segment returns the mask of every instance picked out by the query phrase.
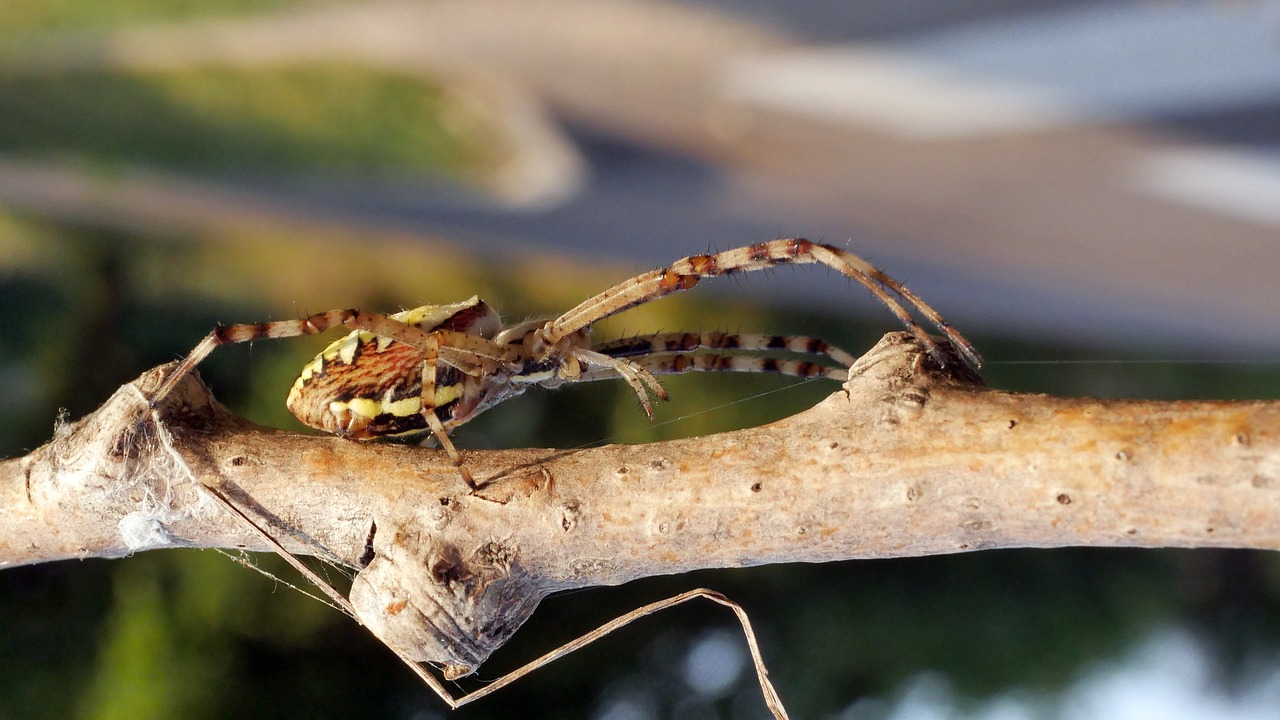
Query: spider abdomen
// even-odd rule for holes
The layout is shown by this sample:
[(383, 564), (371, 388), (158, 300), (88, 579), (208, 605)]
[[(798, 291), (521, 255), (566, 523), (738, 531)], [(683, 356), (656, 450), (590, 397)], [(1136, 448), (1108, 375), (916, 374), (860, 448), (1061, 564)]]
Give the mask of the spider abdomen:
[[(298, 419), (309, 426), (350, 439), (366, 439), (427, 431), (429, 427), (422, 413), (422, 378), (424, 353), (420, 348), (366, 331), (355, 331), (329, 345), (304, 367), (289, 394), (286, 404)], [(501, 327), (497, 313), (476, 297), (450, 305), (419, 307), (389, 316), (395, 320), (424, 331), (443, 330), (489, 338)], [(452, 367), (440, 366), (436, 368), (434, 411), (443, 422), (450, 419), (459, 398), (475, 391), (476, 380)]]

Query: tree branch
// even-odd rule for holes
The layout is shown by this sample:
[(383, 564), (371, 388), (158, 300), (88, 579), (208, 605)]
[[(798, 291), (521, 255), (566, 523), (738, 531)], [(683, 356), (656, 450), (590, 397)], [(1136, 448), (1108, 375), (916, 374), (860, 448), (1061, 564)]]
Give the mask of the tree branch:
[(350, 595), (358, 615), (383, 641), (410, 656), (471, 670), (507, 639), (549, 592), (703, 568), (937, 554), (989, 548), (1083, 546), (1280, 548), (1280, 402), (1174, 402), (1095, 400), (992, 391), (964, 372), (938, 370), (908, 333), (893, 333), (857, 361), (844, 388), (812, 409), (771, 425), (712, 436), (636, 446), (619, 445), (575, 451), (521, 450), (464, 452), (465, 460), (483, 487), (472, 494), (441, 451), (294, 434), (255, 426), (227, 412), (193, 376), (153, 412), (146, 400), (167, 369), (157, 368), (121, 389), (91, 416), (57, 429), (53, 440), (25, 457), (0, 462), (0, 567), (70, 558), (114, 557), (145, 549), (186, 546), (272, 549), (203, 487), (215, 488), (293, 553), (319, 555), (359, 570)]

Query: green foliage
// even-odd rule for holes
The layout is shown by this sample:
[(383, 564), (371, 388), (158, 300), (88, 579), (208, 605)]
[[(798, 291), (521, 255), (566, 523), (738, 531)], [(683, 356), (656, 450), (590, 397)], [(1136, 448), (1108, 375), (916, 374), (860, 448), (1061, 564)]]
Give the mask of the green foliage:
[(27, 157), (51, 156), (86, 159), (106, 169), (138, 164), (183, 171), (248, 177), (311, 172), (348, 177), (387, 178), (461, 170), (482, 160), (479, 151), (441, 125), (441, 92), (413, 78), (350, 66), (330, 65), (244, 70), (217, 67), (149, 72), (78, 71), (55, 74), (0, 74), (0, 151)]
[(0, 38), (17, 39), (39, 33), (85, 29), (97, 29), (140, 21), (160, 21), (185, 19), (195, 17), (235, 15), (249, 11), (264, 12), (305, 4), (317, 4), (317, 0), (7, 0), (0, 4)]

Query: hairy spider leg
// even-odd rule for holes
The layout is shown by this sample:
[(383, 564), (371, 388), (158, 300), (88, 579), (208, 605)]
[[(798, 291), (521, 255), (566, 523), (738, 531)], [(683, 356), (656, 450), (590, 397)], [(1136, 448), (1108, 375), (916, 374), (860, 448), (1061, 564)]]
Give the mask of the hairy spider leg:
[(784, 352), (825, 357), (847, 369), (855, 362), (853, 355), (818, 338), (795, 335), (744, 334), (714, 332), (690, 333), (674, 332), (632, 336), (598, 343), (593, 346), (594, 350), (615, 358), (644, 356), (661, 353), (688, 353), (706, 349), (737, 351), (758, 351), (768, 353)]
[(551, 354), (564, 338), (605, 318), (676, 292), (692, 289), (703, 277), (714, 277), (736, 272), (749, 272), (785, 264), (823, 263), (860, 283), (876, 296), (928, 349), (936, 362), (945, 365), (945, 357), (931, 336), (923, 330), (906, 309), (889, 291), (904, 299), (933, 323), (974, 368), (980, 366), (982, 360), (970, 342), (950, 326), (938, 312), (898, 282), (858, 256), (836, 247), (798, 238), (771, 241), (712, 254), (690, 256), (676, 261), (669, 266), (640, 275), (617, 285), (579, 304), (539, 330), (540, 353)]
[[(596, 351), (583, 348), (573, 348), (572, 355), (579, 363), (605, 368), (616, 377), (620, 377), (628, 383), (636, 393), (644, 413), (650, 420), (653, 416), (653, 408), (649, 396), (650, 391), (661, 400), (668, 400), (668, 394), (655, 377), (643, 365), (632, 360), (616, 358)], [(580, 369), (574, 379), (581, 379), (582, 373)]]
[[(847, 379), (848, 371), (855, 359), (852, 355), (820, 339), (806, 336), (755, 334), (735, 334), (720, 332), (688, 333), (673, 332), (627, 337), (595, 344), (594, 350), (616, 358), (632, 358), (631, 362), (653, 375), (671, 375), (692, 372), (726, 372), (765, 373), (807, 378), (822, 377), (838, 381)], [(582, 381), (596, 381), (609, 379), (614, 376), (610, 368), (594, 367), (582, 372)], [(838, 364), (834, 366), (780, 356), (785, 353), (823, 357)], [(762, 352), (766, 355), (741, 355), (740, 352)], [(725, 350), (725, 353), (707, 353), (702, 350)]]
[[(712, 353), (674, 353), (656, 353), (632, 360), (634, 364), (653, 375), (675, 375), (693, 372), (734, 372), (781, 375), (804, 378), (824, 378), (842, 382), (848, 378), (848, 368), (828, 366), (802, 360), (770, 358)], [(616, 372), (609, 368), (592, 368), (582, 373), (580, 380), (586, 382), (616, 379)]]

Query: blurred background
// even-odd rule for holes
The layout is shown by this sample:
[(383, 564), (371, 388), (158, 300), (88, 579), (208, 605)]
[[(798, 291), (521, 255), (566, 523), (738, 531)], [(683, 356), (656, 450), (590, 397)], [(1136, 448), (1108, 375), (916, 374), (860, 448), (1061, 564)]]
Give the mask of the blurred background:
[[(1280, 282), (1280, 3), (1011, 0), (815, 3), (616, 0), (331, 2), (319, 0), (6, 0), (0, 8), (0, 443), (12, 457), (46, 442), (61, 409), (78, 418), (145, 369), (183, 355), (214, 323), (290, 318), (339, 306), (392, 310), (481, 295), (512, 320), (558, 312), (614, 282), (693, 253), (797, 234), (849, 247), (911, 286), (980, 346), (991, 386), (1016, 391), (1154, 398), (1274, 398), (1280, 395)], [(781, 695), (796, 719), (1275, 718), (1280, 707), (1280, 565), (1271, 553), (1062, 549), (698, 573), (552, 597), (480, 674), (489, 679), (641, 603), (706, 584), (747, 606)], [(449, 714), (388, 651), (343, 616), (214, 552), (170, 552), (0, 571), (0, 719), (269, 717), (698, 719), (766, 717), (736, 626), (721, 608), (689, 606), (649, 618), (479, 703)], [(627, 388), (606, 383), (522, 396), (458, 431), (459, 447), (578, 446), (695, 435), (768, 422), (813, 404), (837, 386), (767, 378), (672, 377), (670, 402), (648, 423)], [(812, 266), (721, 280), (606, 322), (596, 336), (675, 329), (811, 334), (859, 354), (895, 323), (864, 290)], [(326, 338), (219, 349), (200, 369), (221, 399), (257, 423), (299, 429), (282, 402), (294, 375)], [(257, 564), (287, 575), (272, 557)]]

